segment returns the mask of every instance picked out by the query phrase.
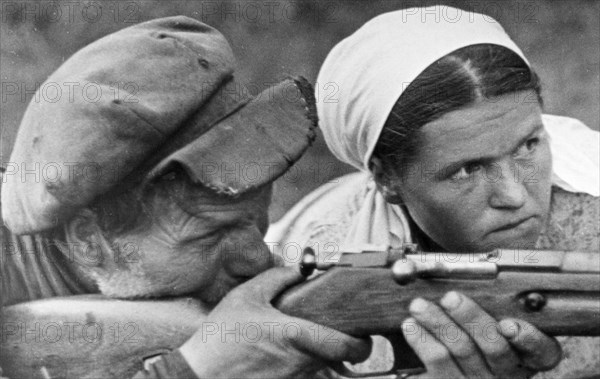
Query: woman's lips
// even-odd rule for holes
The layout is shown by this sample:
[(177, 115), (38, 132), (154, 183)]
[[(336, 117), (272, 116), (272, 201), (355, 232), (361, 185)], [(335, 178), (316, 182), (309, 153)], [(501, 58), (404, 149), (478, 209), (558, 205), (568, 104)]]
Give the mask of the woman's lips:
[(492, 232), (500, 232), (523, 229), (524, 230), (528, 229), (532, 225), (536, 218), (535, 216), (531, 216), (524, 218), (514, 222), (506, 224), (500, 227), (493, 230)]

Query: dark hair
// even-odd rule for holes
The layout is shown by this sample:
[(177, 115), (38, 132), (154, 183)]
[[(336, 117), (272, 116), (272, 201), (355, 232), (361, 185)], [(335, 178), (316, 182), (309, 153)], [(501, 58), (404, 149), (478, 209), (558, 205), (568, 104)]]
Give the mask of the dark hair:
[(537, 100), (542, 103), (540, 82), (538, 77), (520, 56), (506, 47), (490, 44), (478, 44), (459, 49), (443, 57), (429, 66), (409, 85), (396, 102), (384, 125), (383, 129), (373, 153), (374, 156), (382, 160), (385, 172), (403, 173), (398, 170), (410, 163), (416, 154), (420, 142), (418, 130), (424, 125), (441, 117), (445, 114), (482, 100), (510, 93), (533, 89), (537, 95)]

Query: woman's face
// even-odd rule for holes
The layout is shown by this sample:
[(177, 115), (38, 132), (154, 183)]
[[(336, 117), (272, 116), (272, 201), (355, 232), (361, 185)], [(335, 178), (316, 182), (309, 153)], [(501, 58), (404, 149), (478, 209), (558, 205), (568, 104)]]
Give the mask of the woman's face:
[(484, 100), (466, 108), (448, 113), (442, 117), (423, 126), (420, 132), (421, 143), (415, 159), (403, 176), (391, 178), (390, 185), (399, 194), (416, 224), (436, 243), (447, 250), (460, 251), (485, 251), (497, 248), (533, 248), (549, 211), (552, 167), (548, 138), (543, 127), (539, 105), (533, 92), (525, 91)]

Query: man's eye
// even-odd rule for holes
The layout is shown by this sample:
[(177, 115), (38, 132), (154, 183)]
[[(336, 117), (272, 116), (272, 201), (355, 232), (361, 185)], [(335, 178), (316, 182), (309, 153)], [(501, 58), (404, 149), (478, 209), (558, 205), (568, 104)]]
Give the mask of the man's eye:
[(534, 137), (529, 139), (519, 147), (520, 148), (516, 151), (515, 156), (518, 157), (526, 156), (534, 152), (539, 144), (540, 143), (540, 139), (538, 137)]
[(215, 243), (219, 241), (222, 235), (222, 230), (215, 230), (213, 231), (207, 232), (200, 234), (195, 233), (189, 234), (184, 238), (180, 239), (180, 244), (196, 243), (204, 245), (209, 245)]
[(463, 166), (456, 172), (451, 176), (451, 180), (455, 181), (466, 180), (471, 178), (474, 173), (481, 170), (482, 169), (482, 165), (477, 163), (471, 163), (473, 164), (468, 164)]

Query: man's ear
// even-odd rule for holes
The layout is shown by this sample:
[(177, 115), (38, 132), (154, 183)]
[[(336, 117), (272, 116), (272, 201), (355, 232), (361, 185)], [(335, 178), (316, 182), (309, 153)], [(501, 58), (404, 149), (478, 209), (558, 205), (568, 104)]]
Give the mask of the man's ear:
[(402, 199), (400, 195), (399, 189), (390, 177), (391, 175), (385, 171), (383, 164), (380, 158), (376, 157), (372, 157), (370, 161), (370, 167), (377, 185), (377, 188), (383, 196), (386, 202), (393, 204), (401, 204), (403, 203)]
[(114, 265), (114, 251), (98, 225), (96, 213), (88, 209), (82, 209), (66, 224), (65, 228), (66, 238), (69, 244), (71, 244), (70, 249), (74, 256), (72, 257), (76, 262), (88, 267), (109, 266)]

